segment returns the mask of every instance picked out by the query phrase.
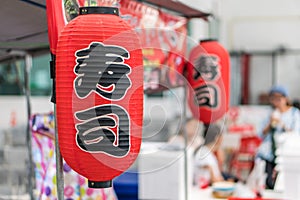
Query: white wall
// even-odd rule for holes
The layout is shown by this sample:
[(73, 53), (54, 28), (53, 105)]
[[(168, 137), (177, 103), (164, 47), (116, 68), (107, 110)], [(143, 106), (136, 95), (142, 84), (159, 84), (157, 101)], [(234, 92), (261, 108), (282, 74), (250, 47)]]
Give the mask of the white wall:
[(251, 58), (251, 62), (250, 79), (250, 94), (249, 98), (251, 103), (254, 103), (258, 101), (258, 95), (265, 92), (269, 90), (272, 85), (272, 67), (271, 63), (273, 59), (268, 56), (255, 56)]
[[(212, 9), (220, 19), (220, 41), (227, 49), (232, 50), (257, 51), (271, 51), (283, 46), (289, 49), (300, 49), (300, 0), (294, 0), (219, 0), (200, 0), (200, 2), (206, 1), (206, 4), (211, 3)], [(276, 57), (275, 63), (277, 67), (276, 74), (276, 83), (284, 85), (289, 89), (292, 99), (296, 98), (300, 98), (300, 91), (298, 87), (300, 80), (298, 76), (300, 69), (299, 61), (300, 53), (296, 55), (284, 55)], [(262, 92), (267, 92), (271, 85), (271, 57), (260, 57), (252, 57), (251, 64), (250, 81), (251, 103), (257, 103), (258, 95)], [(191, 0), (190, 5), (193, 5)]]
[(300, 34), (300, 17), (300, 1), (294, 0), (262, 0), (222, 0), (220, 3), (220, 14), (222, 22), (222, 38), (226, 44), (227, 48), (231, 49), (254, 50), (262, 49), (265, 50), (271, 49), (283, 45), (292, 48), (296, 48), (300, 46), (300, 40), (297, 39)]
[[(279, 56), (278, 60), (277, 61), (278, 68), (277, 72), (278, 82), (288, 86), (289, 91), (291, 99), (300, 99), (300, 71), (300, 53), (297, 55), (285, 55)], [(299, 47), (297, 48), (300, 48), (300, 44)], [(300, 30), (300, 25), (299, 28)]]
[[(207, 39), (209, 36), (209, 30), (207, 21), (201, 19), (195, 18), (197, 19), (191, 19), (189, 22), (190, 30), (189, 34), (191, 37), (193, 39), (198, 42), (201, 39)], [(212, 12), (214, 8), (213, 5), (213, 1), (215, 0), (204, 0), (198, 1), (200, 0), (194, 1), (196, 0), (182, 0), (180, 1), (188, 5), (193, 8), (200, 10), (204, 12), (210, 13)]]

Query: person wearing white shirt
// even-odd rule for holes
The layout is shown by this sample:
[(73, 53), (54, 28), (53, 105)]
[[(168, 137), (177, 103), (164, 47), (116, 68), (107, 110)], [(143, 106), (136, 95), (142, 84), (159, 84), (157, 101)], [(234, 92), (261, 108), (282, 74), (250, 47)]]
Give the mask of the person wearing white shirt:
[(222, 140), (222, 132), (219, 126), (215, 125), (211, 124), (213, 125), (208, 126), (205, 132), (204, 144), (200, 146), (200, 148), (195, 152), (194, 163), (194, 183), (198, 185), (200, 188), (204, 188), (212, 183), (224, 180), (221, 171), (219, 167), (218, 161), (214, 153), (218, 150), (221, 144)]

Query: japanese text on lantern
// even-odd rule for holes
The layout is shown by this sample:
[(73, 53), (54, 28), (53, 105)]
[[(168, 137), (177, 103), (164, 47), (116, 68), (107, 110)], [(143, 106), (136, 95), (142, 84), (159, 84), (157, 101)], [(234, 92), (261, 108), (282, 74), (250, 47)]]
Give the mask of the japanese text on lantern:
[(215, 55), (202, 55), (196, 59), (194, 63), (194, 70), (193, 79), (196, 81), (200, 79), (205, 83), (194, 89), (196, 97), (196, 105), (200, 106), (201, 107), (218, 108), (220, 104), (219, 97), (220, 89), (217, 83), (216, 82), (221, 76), (220, 72), (219, 57)]
[[(77, 76), (74, 80), (74, 88), (77, 98), (84, 100), (93, 92), (106, 100), (117, 101), (122, 100), (131, 86), (131, 81), (128, 75), (131, 71), (131, 67), (124, 62), (124, 59), (130, 59), (130, 54), (126, 49), (120, 46), (110, 45), (105, 45), (100, 42), (92, 42), (87, 48), (81, 49), (75, 52), (76, 64), (74, 68), (74, 72)], [(74, 125), (77, 131), (76, 136), (76, 141), (79, 148), (84, 151), (92, 153), (104, 153), (110, 156), (117, 157), (122, 157), (128, 154), (130, 150), (130, 117), (126, 109), (116, 104), (101, 104), (87, 109), (78, 111), (74, 113), (74, 117), (81, 122)]]

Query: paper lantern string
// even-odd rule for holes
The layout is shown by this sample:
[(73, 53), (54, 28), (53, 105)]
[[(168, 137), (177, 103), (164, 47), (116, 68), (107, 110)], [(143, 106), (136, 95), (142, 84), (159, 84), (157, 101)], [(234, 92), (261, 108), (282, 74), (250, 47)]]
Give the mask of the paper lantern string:
[[(89, 187), (96, 188), (111, 187), (113, 178), (119, 175), (130, 167), (137, 157), (140, 149), (143, 119), (143, 57), (138, 35), (127, 22), (114, 14), (104, 11), (118, 9), (109, 7), (104, 8), (86, 7), (81, 9), (86, 12), (72, 20), (65, 26), (60, 35), (57, 46), (56, 69), (56, 84), (58, 141), (62, 156), (68, 165), (77, 172), (89, 180)], [(97, 11), (103, 12), (100, 14), (90, 14)]]
[(208, 124), (216, 121), (224, 116), (227, 111), (229, 106), (230, 86), (230, 59), (227, 50), (216, 41), (217, 40), (209, 40), (201, 41), (198, 45), (191, 50), (189, 61), (187, 68), (188, 72), (188, 79), (190, 84), (189, 91), (189, 105), (194, 117)]

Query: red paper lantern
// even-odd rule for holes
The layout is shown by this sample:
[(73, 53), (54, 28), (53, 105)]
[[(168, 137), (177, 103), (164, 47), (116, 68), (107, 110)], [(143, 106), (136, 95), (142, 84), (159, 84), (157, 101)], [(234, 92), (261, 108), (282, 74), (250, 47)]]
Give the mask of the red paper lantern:
[(188, 68), (188, 80), (190, 84), (189, 95), (189, 100), (188, 100), (191, 111), (195, 117), (207, 124), (214, 122), (222, 117), (228, 109), (229, 105), (230, 71), (229, 53), (215, 40), (205, 40), (200, 42), (200, 44), (193, 49), (190, 54)]
[(129, 25), (118, 16), (118, 9), (111, 7), (89, 7), (80, 9), (81, 15), (70, 21), (62, 31), (57, 45), (56, 74), (57, 82), (56, 86), (57, 106), (57, 123), (59, 144), (62, 155), (66, 162), (78, 173), (86, 177), (89, 181), (89, 187), (111, 187), (111, 180), (129, 168), (136, 158), (140, 150), (143, 116), (143, 79), (142, 52), (138, 37)]

